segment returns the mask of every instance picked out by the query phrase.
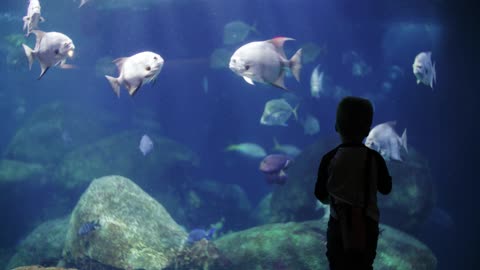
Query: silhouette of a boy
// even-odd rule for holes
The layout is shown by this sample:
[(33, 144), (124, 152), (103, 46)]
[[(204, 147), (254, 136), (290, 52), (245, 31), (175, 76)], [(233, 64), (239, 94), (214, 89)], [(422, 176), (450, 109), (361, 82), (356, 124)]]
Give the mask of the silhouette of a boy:
[(346, 269), (373, 269), (373, 263), (375, 258), (379, 231), (379, 210), (377, 206), (377, 190), (384, 195), (390, 193), (392, 186), (392, 180), (383, 157), (377, 152), (364, 146), (362, 142), (368, 134), (371, 127), (373, 115), (373, 108), (369, 100), (356, 97), (346, 97), (339, 104), (337, 109), (335, 129), (340, 135), (342, 143), (338, 146), (323, 156), (319, 167), (317, 180), (315, 188), (315, 195), (323, 204), (330, 204), (330, 216), (327, 233), (327, 256), (331, 270)]

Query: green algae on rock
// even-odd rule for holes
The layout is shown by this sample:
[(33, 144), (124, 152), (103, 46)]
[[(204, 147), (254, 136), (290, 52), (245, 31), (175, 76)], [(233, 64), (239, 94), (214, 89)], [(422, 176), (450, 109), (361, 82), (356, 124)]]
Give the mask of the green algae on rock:
[[(161, 204), (156, 201), (130, 180), (121, 176), (106, 176), (93, 181), (78, 202), (72, 214), (63, 252), (66, 263), (74, 263), (89, 259), (106, 265), (124, 269), (130, 268), (135, 269), (142, 268), (152, 270), (160, 270), (170, 264), (176, 253), (183, 246), (188, 234), (175, 222)], [(85, 235), (79, 235), (78, 230), (84, 223), (99, 220), (100, 228)]]
[(17, 252), (9, 261), (7, 269), (11, 269), (17, 267), (27, 265), (56, 265), (62, 258), (62, 252), (67, 231), (70, 217), (69, 216), (62, 218), (48, 221), (41, 224), (30, 233), (17, 247)]
[[(328, 262), (325, 255), (326, 249), (326, 223), (323, 219), (298, 223), (293, 222), (269, 224), (230, 234), (220, 238), (214, 242), (218, 248), (228, 259), (231, 263), (229, 270), (259, 269), (264, 270), (287, 269), (306, 270), (313, 269), (317, 270), (328, 269)], [(422, 270), (432, 270), (436, 268), (436, 258), (429, 248), (412, 237), (400, 231), (387, 226), (382, 226), (382, 232), (378, 243), (377, 256), (374, 266), (375, 269), (382, 270), (392, 269), (401, 270), (417, 269)]]

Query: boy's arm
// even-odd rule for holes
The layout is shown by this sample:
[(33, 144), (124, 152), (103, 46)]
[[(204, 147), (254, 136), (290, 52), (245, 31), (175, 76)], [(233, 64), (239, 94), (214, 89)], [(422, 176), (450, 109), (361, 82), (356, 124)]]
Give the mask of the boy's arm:
[(319, 167), (317, 177), (317, 181), (315, 187), (315, 194), (316, 198), (322, 202), (322, 203), (327, 204), (329, 203), (329, 196), (326, 185), (327, 184), (328, 176), (328, 168), (330, 159), (327, 160), (327, 155), (323, 157)]
[(391, 192), (392, 188), (392, 178), (390, 175), (385, 161), (381, 155), (377, 153), (378, 174), (378, 180), (377, 187), (379, 192), (385, 195), (389, 194)]

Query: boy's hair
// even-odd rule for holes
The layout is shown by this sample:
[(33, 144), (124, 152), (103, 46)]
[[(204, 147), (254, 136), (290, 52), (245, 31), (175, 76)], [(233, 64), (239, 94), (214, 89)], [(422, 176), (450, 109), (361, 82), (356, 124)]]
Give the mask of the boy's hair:
[(352, 138), (360, 138), (362, 139), (368, 135), (372, 123), (373, 115), (373, 107), (371, 103), (368, 99), (361, 98), (357, 97), (349, 96), (342, 99), (338, 105), (337, 109), (336, 118), (336, 122), (335, 127), (337, 132), (341, 135), (345, 137)]

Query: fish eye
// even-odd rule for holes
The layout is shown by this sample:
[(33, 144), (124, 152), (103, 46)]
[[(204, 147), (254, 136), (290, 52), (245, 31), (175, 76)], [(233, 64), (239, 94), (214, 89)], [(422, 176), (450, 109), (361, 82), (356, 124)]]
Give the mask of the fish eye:
[(148, 65), (145, 69), (148, 71), (152, 70), (151, 69), (150, 65), (149, 67)]
[(248, 65), (246, 65), (245, 68), (245, 70), (249, 70), (250, 66)]
[(159, 59), (155, 56), (152, 58), (155, 60)]
[(232, 59), (232, 62), (235, 63), (236, 63), (236, 59)]
[(59, 54), (59, 49), (57, 49), (53, 52), (56, 54)]

